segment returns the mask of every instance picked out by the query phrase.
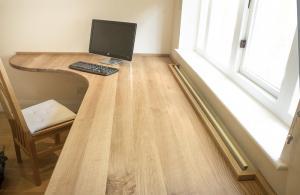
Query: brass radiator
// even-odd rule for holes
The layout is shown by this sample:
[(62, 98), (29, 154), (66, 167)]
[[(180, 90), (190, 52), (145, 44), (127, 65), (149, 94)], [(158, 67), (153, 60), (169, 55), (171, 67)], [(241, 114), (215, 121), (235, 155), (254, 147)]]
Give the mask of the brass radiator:
[(236, 143), (227, 135), (227, 131), (224, 125), (220, 124), (219, 122), (212, 113), (206, 104), (196, 92), (183, 73), (180, 69), (179, 65), (170, 64), (169, 66), (175, 78), (196, 112), (199, 118), (203, 120), (211, 136), (222, 153), (225, 159), (228, 163), (237, 179), (241, 181), (250, 180), (256, 180), (263, 188), (267, 194), (276, 194), (272, 188), (259, 171), (255, 169), (251, 162), (247, 158), (241, 151)]
[(250, 180), (255, 179), (255, 171), (250, 167), (248, 162), (242, 154), (235, 144), (233, 144), (231, 140), (224, 130), (224, 127), (218, 122), (205, 103), (198, 95), (184, 75), (181, 71), (178, 65), (169, 65), (177, 81), (199, 116), (205, 123), (208, 128), (209, 132), (219, 148), (231, 166), (235, 174), (239, 180)]

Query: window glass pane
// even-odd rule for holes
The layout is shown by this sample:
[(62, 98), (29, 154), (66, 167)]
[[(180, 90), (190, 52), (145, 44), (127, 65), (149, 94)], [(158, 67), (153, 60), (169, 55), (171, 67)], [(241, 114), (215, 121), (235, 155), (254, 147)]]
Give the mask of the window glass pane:
[(230, 59), (232, 51), (233, 40), (235, 33), (238, 14), (239, 7), (240, 3), (240, 0), (211, 0), (210, 11), (210, 15), (208, 28), (208, 32), (206, 53), (207, 57), (221, 65), (226, 66), (229, 64)]
[(252, 75), (259, 80), (272, 86), (279, 91), (284, 75), (296, 28), (297, 25), (296, 0), (259, 0), (255, 11), (255, 15), (250, 28), (251, 32), (248, 40), (248, 44), (242, 69), (242, 72), (246, 72)]
[(206, 43), (206, 39), (208, 19), (208, 14), (209, 7), (211, 0), (201, 0), (200, 15), (199, 23), (198, 36), (197, 49), (200, 49), (201, 51), (205, 50)]

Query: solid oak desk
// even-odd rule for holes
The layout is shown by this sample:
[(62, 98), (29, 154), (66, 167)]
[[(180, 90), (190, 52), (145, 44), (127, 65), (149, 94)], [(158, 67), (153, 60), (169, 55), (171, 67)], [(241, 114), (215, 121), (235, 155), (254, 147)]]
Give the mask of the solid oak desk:
[(168, 57), (151, 57), (135, 56), (132, 64), (121, 64), (119, 73), (106, 77), (72, 70), (67, 67), (77, 61), (85, 61), (95, 63), (100, 62), (101, 56), (89, 54), (63, 53), (20, 53), (10, 58), (10, 64), (16, 68), (31, 71), (43, 71), (66, 72), (79, 75), (87, 80), (89, 86), (69, 134), (54, 171), (47, 189), (46, 194), (57, 194), (61, 195), (74, 194), (90, 195), (97, 194), (197, 194), (261, 194), (262, 190), (255, 181), (239, 182), (235, 179), (214, 143), (209, 136), (202, 121), (199, 119), (170, 72), (167, 64), (171, 62)]

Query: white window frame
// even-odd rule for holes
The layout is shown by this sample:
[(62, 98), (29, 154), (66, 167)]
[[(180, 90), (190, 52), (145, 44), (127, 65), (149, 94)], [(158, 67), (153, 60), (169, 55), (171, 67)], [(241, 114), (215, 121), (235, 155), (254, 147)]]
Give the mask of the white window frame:
[[(298, 71), (299, 73), (298, 67), (294, 65), (299, 63), (298, 61), (288, 62), (285, 73), (280, 90), (280, 91), (271, 85), (261, 79), (257, 79), (255, 76), (243, 71), (242, 64), (247, 47), (245, 48), (240, 48), (240, 41), (245, 40), (252, 41), (248, 39), (251, 32), (251, 24), (255, 18), (255, 11), (259, 0), (251, 0), (251, 4), (249, 1), (241, 1), (237, 20), (237, 24), (234, 37), (230, 62), (230, 67), (223, 66), (214, 61), (207, 56), (206, 57), (205, 50), (207, 41), (209, 26), (208, 28), (210, 17), (208, 16), (206, 21), (207, 25), (206, 29), (204, 50), (198, 49), (199, 31), (198, 33), (197, 42), (195, 46), (195, 51), (200, 55), (230, 78), (234, 82), (238, 85), (245, 91), (252, 96), (272, 112), (280, 119), (287, 124), (291, 124), (293, 116), (289, 114), (290, 105), (293, 95), (297, 80), (299, 76)], [(296, 59), (299, 53), (291, 52), (289, 59)], [(297, 41), (297, 36), (295, 35), (292, 48)], [(211, 6), (209, 6), (208, 15), (211, 11)]]

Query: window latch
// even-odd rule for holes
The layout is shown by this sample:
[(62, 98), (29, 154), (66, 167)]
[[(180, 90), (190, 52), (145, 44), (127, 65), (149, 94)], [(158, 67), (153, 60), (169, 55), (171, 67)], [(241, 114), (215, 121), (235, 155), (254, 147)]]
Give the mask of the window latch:
[(247, 42), (247, 40), (241, 40), (240, 43), (240, 48), (246, 48)]
[(249, 0), (248, 3), (248, 8), (250, 8), (252, 0)]
[(290, 144), (292, 142), (293, 138), (294, 138), (292, 134), (290, 134), (287, 136), (286, 143), (286, 144)]

